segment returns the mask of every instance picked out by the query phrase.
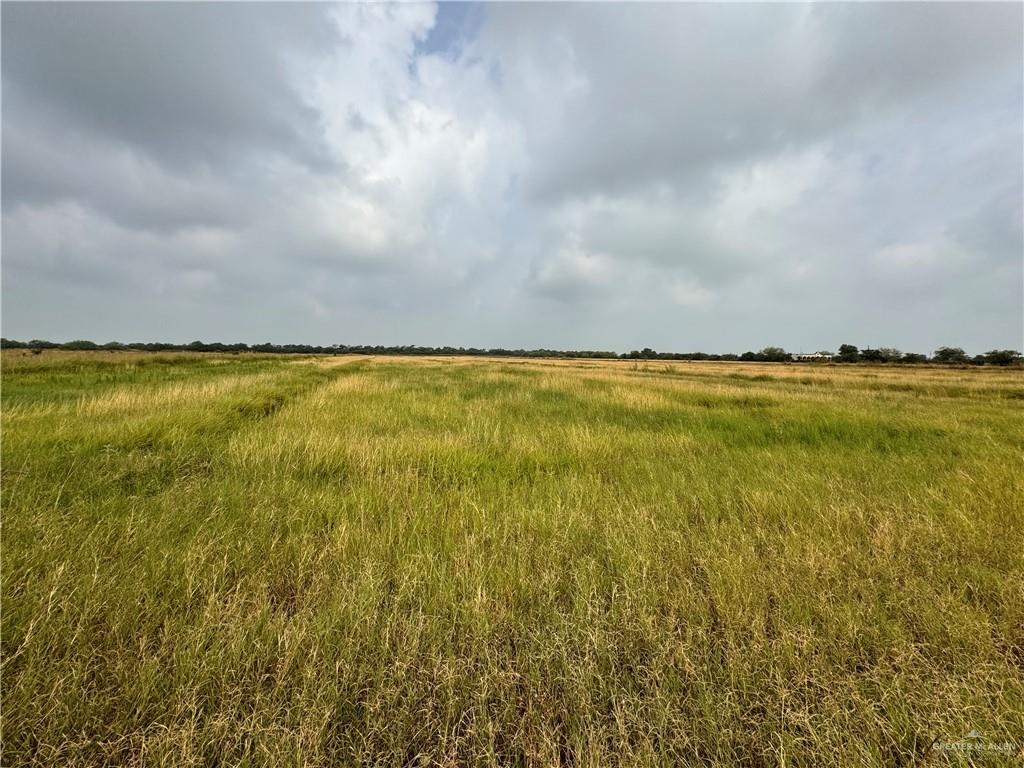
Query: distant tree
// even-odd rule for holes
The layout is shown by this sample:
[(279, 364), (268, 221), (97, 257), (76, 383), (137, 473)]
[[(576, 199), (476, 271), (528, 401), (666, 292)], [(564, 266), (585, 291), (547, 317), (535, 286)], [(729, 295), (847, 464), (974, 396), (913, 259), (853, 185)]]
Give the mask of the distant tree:
[[(592, 350), (572, 350), (442, 347), (363, 345), (334, 344), (329, 346), (298, 344), (255, 344), (194, 341), (188, 344), (160, 342), (110, 342), (100, 345), (88, 340), (75, 340), (60, 344), (36, 338), (26, 342), (0, 338), (0, 347), (7, 349), (23, 348), (40, 355), (46, 349), (91, 350), (113, 350), (126, 349), (151, 352), (170, 351), (189, 351), (237, 354), (248, 351), (271, 354), (329, 355), (336, 354), (377, 355), (461, 355), (506, 357), (510, 356), (540, 359), (557, 358), (659, 360), (730, 360), (777, 362), (789, 362), (793, 357), (781, 347), (766, 347), (758, 352), (716, 354), (700, 352), (658, 352), (649, 347), (624, 353)], [(845, 362), (865, 361), (914, 363), (927, 362), (926, 356), (913, 353), (902, 354), (897, 350), (889, 348), (859, 350), (853, 345), (840, 345), (838, 356), (824, 351), (817, 353)], [(1021, 363), (1021, 353), (1011, 350), (993, 350), (969, 360), (962, 349), (943, 347), (935, 354), (938, 362), (971, 362), (978, 365), (1012, 365)]]
[(62, 346), (66, 350), (94, 350), (98, 349), (98, 345), (91, 341), (85, 340), (75, 340), (64, 343)]
[(893, 348), (879, 348), (879, 352), (884, 362), (896, 362), (900, 360), (902, 356), (902, 352), (900, 350)]
[(933, 356), (933, 361), (941, 363), (968, 363), (969, 359), (964, 350), (960, 348), (943, 346), (936, 350)]
[(885, 362), (885, 357), (880, 349), (867, 348), (860, 351), (860, 360), (868, 362)]
[(758, 353), (759, 359), (768, 362), (785, 362), (791, 360), (791, 355), (780, 347), (765, 347)]
[(993, 365), (1006, 366), (1021, 362), (1022, 357), (1020, 352), (1012, 350), (992, 350), (982, 355), (984, 363)]
[(857, 362), (860, 358), (859, 350), (856, 346), (847, 344), (840, 345), (837, 357), (840, 362)]
[(926, 355), (918, 353), (913, 353), (907, 352), (900, 358), (900, 362), (908, 364), (916, 364), (928, 362), (928, 359)]

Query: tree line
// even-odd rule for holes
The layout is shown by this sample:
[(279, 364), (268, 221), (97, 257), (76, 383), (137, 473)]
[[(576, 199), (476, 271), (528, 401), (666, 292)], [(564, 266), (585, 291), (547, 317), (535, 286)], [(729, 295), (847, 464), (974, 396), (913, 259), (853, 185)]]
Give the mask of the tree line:
[[(236, 353), (248, 352), (278, 354), (341, 355), (351, 354), (368, 355), (473, 356), (504, 357), (652, 360), (791, 362), (796, 358), (781, 347), (766, 347), (760, 350), (733, 354), (658, 352), (648, 347), (624, 353), (590, 350), (514, 349), (496, 348), (359, 345), (255, 344), (236, 343), (230, 344), (196, 341), (186, 344), (151, 342), (120, 343), (112, 342), (100, 344), (84, 339), (60, 343), (36, 339), (25, 342), (1, 338), (1, 349), (27, 349), (39, 355), (45, 350), (112, 351), (130, 350), (159, 352), (174, 351)], [(837, 353), (822, 350), (809, 356), (813, 362), (922, 364), (926, 363), (1009, 366), (1022, 364), (1021, 352), (1013, 350), (995, 350), (972, 356), (959, 347), (941, 347), (929, 355), (902, 351), (892, 348), (860, 348), (849, 344), (841, 344)]]

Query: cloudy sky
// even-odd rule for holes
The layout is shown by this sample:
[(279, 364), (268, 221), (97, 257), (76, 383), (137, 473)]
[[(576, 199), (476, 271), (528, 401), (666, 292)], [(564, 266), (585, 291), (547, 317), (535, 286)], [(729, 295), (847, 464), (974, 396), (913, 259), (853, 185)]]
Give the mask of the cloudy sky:
[(780, 345), (792, 350), (835, 349), (841, 342), (928, 352), (943, 343), (975, 351), (1022, 346), (1022, 108), (1022, 4), (722, 5), (690, 4), (74, 4), (2, 3), (2, 325), (8, 338), (345, 343), (732, 351)]

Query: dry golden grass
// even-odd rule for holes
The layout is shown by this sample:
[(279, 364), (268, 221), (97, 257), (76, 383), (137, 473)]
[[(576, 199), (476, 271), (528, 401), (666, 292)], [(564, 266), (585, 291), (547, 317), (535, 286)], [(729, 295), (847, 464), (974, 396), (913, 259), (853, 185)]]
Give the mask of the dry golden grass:
[(454, 358), (311, 358), (83, 353), (3, 356), (2, 765), (836, 765), (968, 764), (972, 756), (931, 749), (977, 728), (989, 743), (1024, 742), (1024, 375), (1006, 370)]

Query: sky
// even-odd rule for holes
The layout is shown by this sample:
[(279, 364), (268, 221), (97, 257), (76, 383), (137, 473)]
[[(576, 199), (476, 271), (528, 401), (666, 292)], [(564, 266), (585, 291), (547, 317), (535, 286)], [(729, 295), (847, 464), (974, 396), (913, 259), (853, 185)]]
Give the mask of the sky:
[(2, 3), (2, 332), (7, 338), (55, 340), (439, 345), (522, 348), (738, 352), (776, 344), (792, 351), (834, 350), (842, 343), (928, 352), (944, 344), (976, 351), (1024, 347), (1024, 21), (1022, 4), (379, 4)]

